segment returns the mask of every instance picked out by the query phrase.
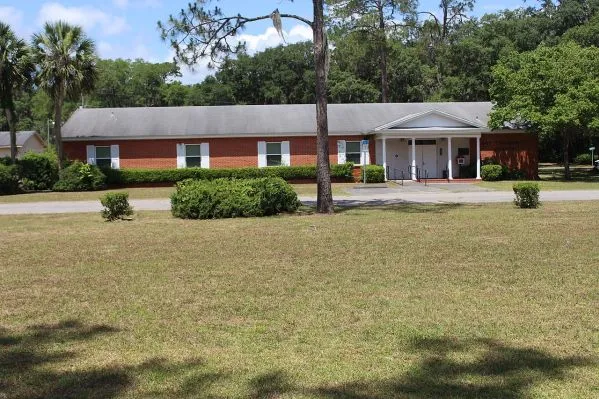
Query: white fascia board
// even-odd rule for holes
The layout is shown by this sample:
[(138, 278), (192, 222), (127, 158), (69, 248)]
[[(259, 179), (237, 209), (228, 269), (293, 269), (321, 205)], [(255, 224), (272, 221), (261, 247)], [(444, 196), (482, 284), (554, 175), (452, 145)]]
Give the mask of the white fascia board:
[[(247, 138), (283, 137), (316, 137), (316, 132), (312, 132), (310, 133), (272, 133), (250, 134), (205, 135), (174, 135), (152, 136), (110, 136), (70, 137), (64, 137), (63, 141), (107, 141), (140, 140), (156, 140), (171, 139), (175, 140), (198, 139), (212, 139)], [(373, 133), (354, 132), (329, 132), (329, 137), (342, 136), (361, 136), (371, 134)]]

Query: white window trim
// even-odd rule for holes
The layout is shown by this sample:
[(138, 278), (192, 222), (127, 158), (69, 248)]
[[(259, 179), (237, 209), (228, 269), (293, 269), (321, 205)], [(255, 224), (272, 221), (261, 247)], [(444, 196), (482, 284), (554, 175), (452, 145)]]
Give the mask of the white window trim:
[(200, 156), (189, 156), (195, 158), (200, 158), (200, 168), (208, 169), (210, 166), (209, 143), (191, 143), (187, 144), (183, 143), (176, 144), (177, 160), (177, 168), (187, 168), (187, 145), (200, 146)]
[(345, 144), (345, 158), (347, 163), (347, 155), (350, 154), (356, 154), (355, 152), (351, 152), (351, 153), (347, 151), (347, 144), (350, 143), (357, 143), (359, 147), (359, 151), (357, 154), (359, 155), (360, 161), (360, 162), (353, 165), (358, 166), (362, 166), (363, 164), (362, 154), (361, 147), (361, 141), (347, 141), (346, 139)]

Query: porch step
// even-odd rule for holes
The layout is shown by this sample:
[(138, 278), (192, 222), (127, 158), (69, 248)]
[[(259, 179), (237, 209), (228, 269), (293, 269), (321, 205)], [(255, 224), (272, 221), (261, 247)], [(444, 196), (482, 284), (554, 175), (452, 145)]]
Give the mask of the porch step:
[[(472, 178), (463, 178), (461, 179), (455, 178), (452, 180), (444, 179), (440, 179), (434, 178), (436, 179), (426, 179), (427, 183), (431, 183), (435, 184), (440, 183), (448, 183), (452, 184), (457, 183), (475, 183), (481, 181), (480, 179)], [(425, 181), (426, 180), (422, 179), (417, 182), (421, 183), (424, 183)]]

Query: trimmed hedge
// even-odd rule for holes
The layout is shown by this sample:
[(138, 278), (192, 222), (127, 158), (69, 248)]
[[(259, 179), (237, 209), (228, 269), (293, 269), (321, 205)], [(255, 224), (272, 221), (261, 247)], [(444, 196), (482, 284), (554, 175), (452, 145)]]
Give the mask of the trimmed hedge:
[(577, 155), (574, 159), (574, 164), (583, 165), (590, 165), (592, 164), (591, 159), (591, 154), (587, 153)]
[(38, 153), (28, 152), (22, 158), (17, 161), (20, 169), (22, 183), (25, 190), (50, 190), (59, 179), (58, 170), (58, 159), (55, 153), (51, 152)]
[(208, 219), (241, 217), (264, 216), (273, 215), (282, 212), (291, 212), (296, 211), (300, 204), (292, 187), (280, 177), (266, 177), (254, 179), (243, 179), (187, 180), (177, 183), (176, 192), (171, 195), (171, 213), (176, 217), (187, 219)]
[(384, 167), (379, 165), (367, 165), (361, 169), (361, 181), (364, 182), (364, 170), (366, 174), (366, 183), (381, 183), (385, 182)]
[(59, 175), (59, 181), (54, 185), (53, 190), (56, 191), (93, 191), (102, 189), (106, 187), (106, 177), (98, 167), (93, 165), (85, 164), (79, 161), (76, 161), (61, 171)]
[[(222, 178), (235, 179), (245, 179), (265, 177), (279, 177), (285, 180), (305, 180), (316, 179), (316, 166), (292, 166), (290, 167), (282, 166), (278, 167), (257, 168), (259, 167), (243, 168), (205, 169), (199, 168), (169, 169), (123, 169), (119, 170), (111, 169), (102, 169), (107, 178), (106, 181), (108, 185), (124, 185), (150, 183), (176, 183), (187, 179), (206, 180), (213, 180)], [(344, 164), (331, 166), (331, 177), (352, 180), (353, 178), (352, 172), (353, 164), (348, 163)]]
[(487, 181), (494, 181), (501, 180), (504, 172), (502, 165), (489, 164), (481, 166), (481, 176), (482, 180)]
[(513, 190), (515, 194), (515, 198), (514, 202), (518, 207), (523, 208), (537, 208), (540, 204), (539, 195), (540, 189), (538, 183), (517, 183), (513, 185)]
[(101, 212), (102, 217), (107, 221), (113, 221), (119, 219), (124, 219), (133, 214), (133, 210), (128, 201), (129, 197), (129, 193), (122, 193), (108, 193), (99, 199), (104, 208)]
[(13, 194), (17, 193), (19, 190), (19, 171), (17, 165), (8, 165), (0, 164), (0, 195)]

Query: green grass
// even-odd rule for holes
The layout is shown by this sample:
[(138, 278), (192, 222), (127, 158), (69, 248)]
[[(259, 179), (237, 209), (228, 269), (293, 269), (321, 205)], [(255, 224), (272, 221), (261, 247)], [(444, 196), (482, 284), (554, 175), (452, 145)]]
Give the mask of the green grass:
[(106, 397), (269, 398), (587, 398), (599, 395), (599, 311), (598, 227), (588, 217), (599, 212), (599, 203), (548, 203), (538, 210), (519, 210), (508, 204), (479, 206), (423, 205), (349, 209), (329, 217), (308, 214), (255, 219), (194, 221), (173, 219), (168, 212), (139, 213), (133, 222), (104, 223), (99, 214), (88, 214), (0, 217), (2, 258), (0, 273), (0, 396), (21, 398)]
[[(174, 187), (158, 187), (154, 188), (134, 188), (107, 190), (88, 192), (42, 192), (14, 195), (0, 196), (0, 203), (13, 203), (30, 202), (53, 201), (71, 201), (98, 200), (100, 197), (109, 192), (128, 192), (130, 195), (130, 199), (140, 199), (169, 198), (174, 191)], [(307, 196), (316, 196), (316, 184), (294, 184), (293, 187), (298, 195)], [(354, 183), (335, 183), (332, 185), (333, 195), (347, 195), (347, 190), (355, 185)]]

